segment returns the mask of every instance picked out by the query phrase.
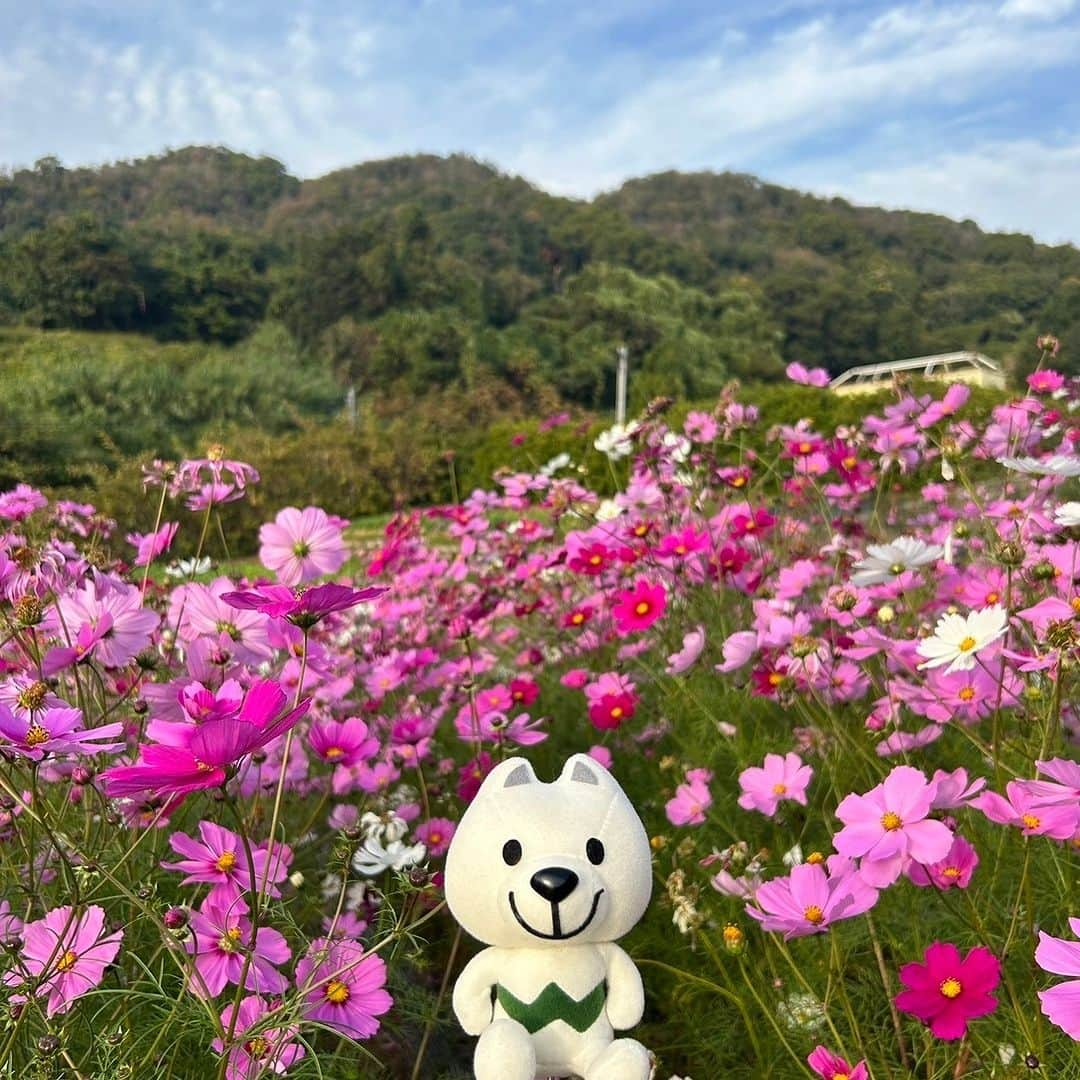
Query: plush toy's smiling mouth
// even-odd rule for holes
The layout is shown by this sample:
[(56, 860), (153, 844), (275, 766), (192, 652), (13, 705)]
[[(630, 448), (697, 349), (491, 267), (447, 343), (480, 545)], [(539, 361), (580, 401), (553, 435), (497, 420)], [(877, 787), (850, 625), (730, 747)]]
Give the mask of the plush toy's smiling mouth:
[(516, 920), (525, 930), (534, 936), (546, 940), (568, 940), (582, 933), (591, 923), (597, 913), (600, 898), (605, 890), (601, 889), (595, 893), (589, 914), (583, 923), (575, 930), (565, 933), (561, 932), (561, 923), (558, 903), (551, 903), (552, 913), (552, 933), (545, 933), (534, 928), (524, 919), (518, 910), (513, 891), (509, 893), (509, 905)]

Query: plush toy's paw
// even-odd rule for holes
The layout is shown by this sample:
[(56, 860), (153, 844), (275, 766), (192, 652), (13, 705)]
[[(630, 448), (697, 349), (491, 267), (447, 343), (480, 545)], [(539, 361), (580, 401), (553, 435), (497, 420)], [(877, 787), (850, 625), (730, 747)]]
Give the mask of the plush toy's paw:
[(536, 1058), (534, 1046), (528, 1033), (522, 1025), (513, 1020), (497, 1020), (485, 1029), (478, 1042), (474, 1059), (475, 1080), (534, 1080), (536, 1072)]
[(650, 1055), (644, 1046), (632, 1039), (618, 1039), (609, 1044), (602, 1052), (593, 1059), (585, 1071), (584, 1080), (649, 1080), (652, 1069)]

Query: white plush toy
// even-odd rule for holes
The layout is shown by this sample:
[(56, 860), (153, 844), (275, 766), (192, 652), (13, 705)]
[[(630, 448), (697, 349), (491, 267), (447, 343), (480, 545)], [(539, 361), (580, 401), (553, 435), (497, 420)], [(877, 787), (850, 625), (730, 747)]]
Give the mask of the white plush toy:
[(652, 884), (650, 847), (642, 824), (624, 792), (608, 771), (587, 755), (571, 756), (556, 783), (541, 783), (525, 759), (508, 759), (490, 773), (463, 817), (446, 856), (445, 887), (450, 911), (469, 934), (489, 945), (468, 964), (454, 987), (453, 1008), (465, 1032), (480, 1036), (474, 1060), (476, 1080), (523, 1080), (575, 1076), (590, 1080), (648, 1080), (652, 1068), (648, 1051), (636, 1040), (614, 1037), (614, 1031), (631, 1028), (641, 1020), (644, 1001), (641, 977), (627, 954), (615, 943), (640, 920), (650, 900)]

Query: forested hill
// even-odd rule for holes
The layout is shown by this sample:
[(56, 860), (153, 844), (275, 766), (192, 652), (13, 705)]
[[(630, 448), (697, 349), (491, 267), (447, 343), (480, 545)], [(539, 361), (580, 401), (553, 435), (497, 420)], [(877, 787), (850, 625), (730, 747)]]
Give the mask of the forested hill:
[(664, 173), (633, 181), (590, 202), (556, 197), (467, 157), (412, 156), (367, 163), (301, 182), (272, 160), (199, 146), (133, 162), (69, 170), (51, 158), (0, 178), (0, 324), (136, 332), (167, 339), (238, 343), (266, 320), (284, 325), (300, 353), (362, 391), (473, 385), (483, 376), (522, 393), (551, 388), (565, 400), (592, 407), (610, 398), (613, 347), (625, 342), (634, 356), (637, 391), (711, 395), (730, 377), (776, 378), (790, 359), (840, 372), (851, 365), (957, 348), (977, 348), (1008, 363), (1028, 363), (1036, 334), (1052, 331), (1064, 340), (1063, 366), (1080, 371), (1080, 250), (1036, 244), (1024, 235), (983, 233), (975, 224), (812, 197), (741, 175)]

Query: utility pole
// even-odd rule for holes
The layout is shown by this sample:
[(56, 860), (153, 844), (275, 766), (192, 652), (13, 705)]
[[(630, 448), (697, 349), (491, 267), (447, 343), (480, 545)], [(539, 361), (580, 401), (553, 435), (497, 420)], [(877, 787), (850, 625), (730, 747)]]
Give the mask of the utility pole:
[(624, 426), (626, 418), (626, 410), (628, 371), (628, 359), (629, 349), (624, 345), (617, 348), (616, 402), (616, 423)]

